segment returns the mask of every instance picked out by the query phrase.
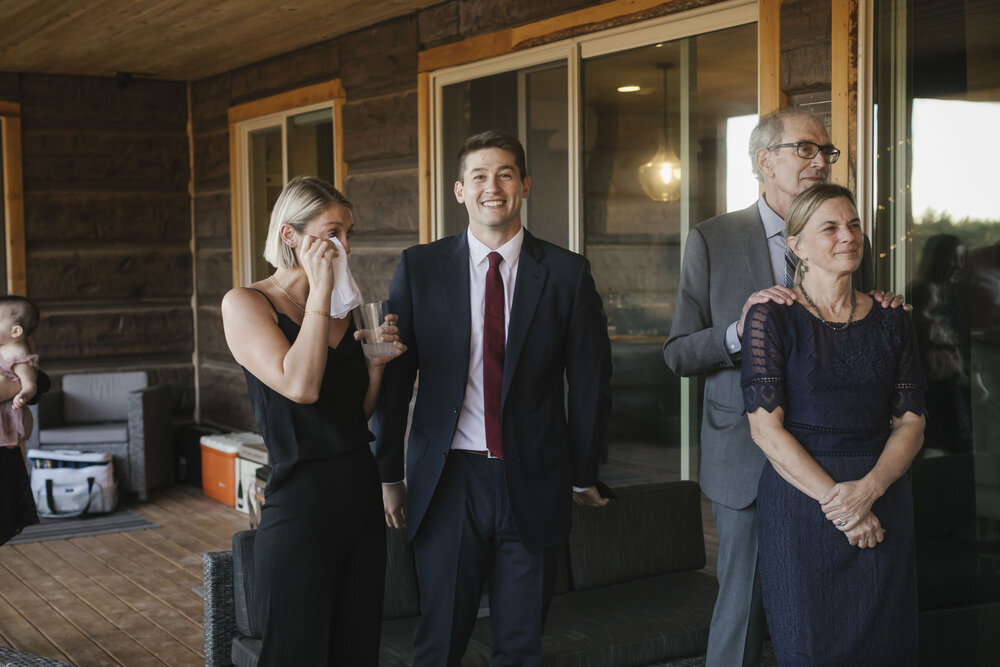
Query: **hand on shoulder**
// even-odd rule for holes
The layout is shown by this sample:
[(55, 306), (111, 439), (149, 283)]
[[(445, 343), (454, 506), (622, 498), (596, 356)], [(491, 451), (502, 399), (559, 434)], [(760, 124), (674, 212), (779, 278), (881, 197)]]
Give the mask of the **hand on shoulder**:
[(796, 293), (791, 289), (782, 285), (775, 285), (753, 293), (749, 296), (743, 306), (741, 314), (737, 326), (737, 336), (742, 340), (744, 328), (744, 324), (748, 312), (753, 305), (770, 302), (778, 303), (784, 305), (791, 305), (796, 301), (797, 297)]

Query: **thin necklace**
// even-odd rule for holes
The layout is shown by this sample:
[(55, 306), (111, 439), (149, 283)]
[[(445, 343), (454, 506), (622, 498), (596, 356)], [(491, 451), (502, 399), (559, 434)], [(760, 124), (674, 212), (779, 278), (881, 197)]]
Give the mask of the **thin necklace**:
[(850, 300), (851, 306), (849, 317), (845, 323), (832, 323), (826, 320), (822, 315), (819, 309), (815, 303), (811, 298), (800, 281), (799, 286), (807, 301), (817, 314), (821, 322), (831, 329), (836, 331), (840, 331), (846, 329), (851, 325), (855, 313), (856, 299), (856, 294), (852, 287)]
[(294, 299), (278, 282), (275, 278), (273, 273), (269, 277), (269, 279), (272, 283), (287, 299), (305, 313), (305, 306)]

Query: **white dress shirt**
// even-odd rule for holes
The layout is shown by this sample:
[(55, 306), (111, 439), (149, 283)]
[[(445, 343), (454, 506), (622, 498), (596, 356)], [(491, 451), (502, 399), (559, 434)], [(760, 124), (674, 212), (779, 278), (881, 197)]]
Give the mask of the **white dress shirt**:
[[(451, 448), (480, 451), (486, 451), (483, 379), (483, 340), (486, 278), (489, 267), (488, 255), (492, 250), (473, 236), (470, 227), (467, 231), (469, 250), (469, 275), (471, 326), (468, 379), (464, 398)], [(504, 287), (505, 338), (508, 331), (519, 257), (524, 237), (524, 231), (522, 227), (513, 238), (496, 250), (504, 259), (498, 266)]]

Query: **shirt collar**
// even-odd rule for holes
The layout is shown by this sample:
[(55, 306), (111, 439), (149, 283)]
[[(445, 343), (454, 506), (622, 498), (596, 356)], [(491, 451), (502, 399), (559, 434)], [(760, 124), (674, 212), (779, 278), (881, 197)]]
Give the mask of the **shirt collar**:
[[(503, 258), (508, 267), (513, 267), (518, 260), (524, 237), (524, 229), (522, 226), (515, 235), (503, 245), (496, 250)], [(487, 260), (487, 256), (492, 250), (476, 238), (471, 232), (471, 228), (467, 228), (467, 237), (469, 246), (470, 258), (473, 266), (477, 266)]]
[(785, 226), (785, 222), (777, 213), (773, 211), (766, 202), (764, 195), (758, 198), (758, 207), (767, 239), (779, 234), (784, 238)]

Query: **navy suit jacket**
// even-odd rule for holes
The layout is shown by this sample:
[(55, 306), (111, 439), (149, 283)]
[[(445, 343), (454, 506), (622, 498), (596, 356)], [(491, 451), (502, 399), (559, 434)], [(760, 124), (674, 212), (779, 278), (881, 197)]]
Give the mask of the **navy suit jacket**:
[[(569, 534), (573, 486), (586, 487), (597, 482), (599, 460), (611, 407), (610, 388), (611, 360), (607, 321), (586, 258), (538, 239), (525, 231), (509, 320), (502, 384), (502, 434), (505, 474), (514, 522), (525, 546), (533, 551), (559, 544)], [(454, 437), (468, 378), (471, 328), (468, 242), (465, 232), (430, 244), (411, 247), (403, 252), (390, 287), (389, 308), (399, 316), (400, 339), (409, 346), (408, 352), (387, 366), (373, 424), (376, 435), (375, 450), (383, 483), (404, 479), (403, 443), (414, 382), (419, 373), (419, 383), (405, 459), (408, 538), (415, 536), (431, 502)]]

